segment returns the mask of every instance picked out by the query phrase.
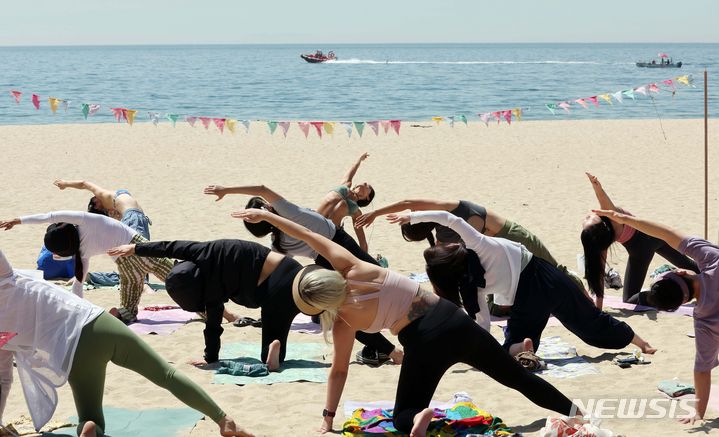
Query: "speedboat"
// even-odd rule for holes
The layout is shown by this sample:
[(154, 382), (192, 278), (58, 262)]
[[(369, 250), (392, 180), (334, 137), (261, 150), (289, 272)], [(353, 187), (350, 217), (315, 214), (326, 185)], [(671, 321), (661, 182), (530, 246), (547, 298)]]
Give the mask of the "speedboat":
[(636, 67), (651, 68), (681, 68), (683, 62), (674, 63), (672, 59), (665, 53), (658, 53), (659, 61), (654, 60), (647, 62), (636, 62)]
[(322, 63), (328, 61), (337, 59), (333, 51), (329, 51), (326, 55), (322, 53), (322, 51), (318, 50), (313, 54), (301, 54), (300, 57), (309, 63)]

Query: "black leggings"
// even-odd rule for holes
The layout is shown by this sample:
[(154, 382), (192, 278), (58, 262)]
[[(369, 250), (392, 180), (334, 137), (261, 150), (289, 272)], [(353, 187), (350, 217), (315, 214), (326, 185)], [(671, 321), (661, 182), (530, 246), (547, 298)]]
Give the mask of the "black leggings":
[(650, 236), (639, 231), (636, 231), (633, 237), (625, 243), (623, 243), (629, 255), (625, 272), (623, 294), (623, 302), (647, 305), (645, 294), (640, 292), (645, 279), (650, 264), (655, 252), (677, 267), (693, 271), (699, 274), (699, 269), (695, 262), (688, 257), (675, 250), (664, 241)]
[(439, 382), (444, 373), (453, 365), (460, 362), (473, 366), (498, 382), (521, 393), (534, 403), (563, 415), (569, 415), (573, 405), (571, 401), (554, 387), (543, 379), (529, 372), (507, 353), (493, 337), (473, 321), (464, 311), (445, 299), (440, 299), (437, 305), (425, 316), (412, 322), (399, 333), (399, 339), (404, 348), (405, 354), (398, 382), (394, 414), (394, 425), (399, 431), (407, 433), (412, 429), (414, 416), (428, 406)]
[(504, 346), (506, 350), (513, 344), (521, 342), (526, 338), (531, 338), (535, 351), (539, 346), (540, 338), (550, 316), (554, 315), (565, 327), (586, 343), (599, 348), (620, 349), (628, 345), (634, 337), (634, 331), (625, 323), (619, 321), (596, 307), (567, 275), (543, 259), (532, 257), (520, 276), (514, 302), (509, 315)]
[[(337, 227), (335, 236), (333, 237), (332, 241), (348, 250), (353, 255), (363, 261), (379, 266), (379, 263), (369, 254), (360, 248), (356, 241), (340, 227)], [(355, 338), (363, 344), (379, 352), (389, 355), (396, 347), (385, 337), (380, 333), (369, 334), (357, 330)], [(315, 259), (315, 263), (325, 268), (333, 270), (331, 263), (320, 255)]]

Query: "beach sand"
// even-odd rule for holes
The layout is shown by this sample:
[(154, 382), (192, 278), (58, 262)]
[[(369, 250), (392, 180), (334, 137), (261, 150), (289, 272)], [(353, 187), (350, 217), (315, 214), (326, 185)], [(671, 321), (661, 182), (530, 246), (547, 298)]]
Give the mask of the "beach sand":
[[(152, 240), (179, 239), (204, 240), (224, 238), (254, 239), (229, 212), (243, 207), (248, 196), (230, 196), (217, 203), (201, 191), (208, 184), (237, 185), (265, 184), (301, 206), (316, 207), (325, 193), (338, 183), (361, 152), (370, 152), (354, 182), (370, 181), (378, 192), (370, 210), (404, 198), (465, 199), (477, 202), (523, 225), (540, 237), (560, 262), (576, 270), (576, 254), (581, 253), (580, 222), (597, 203), (584, 171), (595, 173), (614, 201), (638, 216), (655, 219), (696, 235), (703, 235), (703, 129), (702, 120), (662, 120), (665, 139), (659, 120), (522, 122), (508, 125), (459, 124), (403, 123), (400, 136), (365, 129), (364, 136), (348, 138), (338, 126), (334, 135), (318, 139), (314, 130), (306, 140), (295, 124), (285, 139), (279, 130), (272, 137), (264, 123), (254, 123), (248, 135), (241, 129), (234, 135), (182, 124), (171, 126), (94, 124), (38, 126), (0, 126), (0, 141), (5, 165), (0, 193), (0, 219), (61, 209), (84, 209), (90, 195), (76, 190), (59, 191), (51, 182), (57, 178), (90, 180), (109, 188), (125, 188), (133, 193), (152, 220)], [(316, 435), (324, 405), (325, 385), (312, 383), (238, 386), (210, 384), (212, 373), (193, 368), (185, 362), (202, 356), (202, 323), (192, 322), (169, 336), (144, 336), (151, 346), (209, 392), (230, 415), (259, 436)], [(692, 383), (694, 340), (686, 335), (693, 331), (691, 318), (651, 312), (643, 314), (607, 309), (659, 349), (651, 365), (621, 369), (610, 362), (619, 352), (588, 347), (563, 327), (548, 327), (543, 336), (559, 335), (600, 370), (600, 374), (568, 379), (546, 378), (571, 398), (643, 398), (656, 396), (657, 382), (675, 377)], [(508, 425), (531, 436), (551, 413), (465, 365), (456, 365), (444, 376), (433, 399), (446, 402), (457, 391), (469, 392), (478, 406), (504, 419)], [(182, 403), (134, 373), (110, 364), (105, 389), (105, 405), (125, 408), (180, 407)], [(397, 227), (379, 219), (366, 231), (371, 253), (387, 256), (391, 267), (405, 274), (423, 271), (422, 243), (404, 243)], [(393, 400), (400, 366), (385, 365), (378, 369), (352, 364), (342, 400), (368, 401)], [(33, 268), (45, 227), (25, 225), (0, 234), (0, 246), (16, 268)], [(676, 435), (697, 428), (668, 419), (606, 419), (602, 425), (625, 436)], [(709, 187), (709, 240), (717, 241), (719, 180), (712, 178)], [(260, 341), (260, 329), (225, 325), (223, 342)], [(3, 419), (10, 420), (27, 411), (17, 375)], [(86, 292), (87, 299), (107, 309), (119, 303), (118, 292), (104, 289)], [(59, 389), (60, 401), (54, 419), (63, 420), (76, 413), (68, 385)], [(610, 261), (623, 275), (627, 252), (621, 246), (615, 248)], [(216, 435), (216, 425), (203, 419), (189, 436)], [(172, 303), (164, 291), (144, 296), (141, 305)], [(92, 271), (112, 270), (114, 264), (108, 257), (97, 257), (90, 262)], [(322, 342), (322, 336), (291, 333), (289, 342)], [(234, 307), (241, 314), (257, 318), (260, 311)], [(341, 403), (334, 428), (340, 428), (344, 420)], [(716, 429), (719, 410), (706, 414)], [(718, 168), (719, 156), (710, 154), (710, 169)], [(710, 136), (719, 132), (719, 121), (711, 120)], [(493, 334), (501, 339), (501, 329), (493, 327)], [(664, 263), (657, 256), (651, 267)]]

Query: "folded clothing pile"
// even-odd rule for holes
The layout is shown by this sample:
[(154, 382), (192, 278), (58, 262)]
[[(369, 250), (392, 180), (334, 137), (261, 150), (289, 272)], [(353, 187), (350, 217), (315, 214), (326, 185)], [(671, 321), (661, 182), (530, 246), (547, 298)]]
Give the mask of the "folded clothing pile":
[(216, 372), (219, 374), (227, 374), (237, 376), (244, 376), (257, 377), (269, 375), (269, 371), (266, 365), (261, 363), (246, 363), (241, 361), (223, 360), (219, 360), (219, 367)]

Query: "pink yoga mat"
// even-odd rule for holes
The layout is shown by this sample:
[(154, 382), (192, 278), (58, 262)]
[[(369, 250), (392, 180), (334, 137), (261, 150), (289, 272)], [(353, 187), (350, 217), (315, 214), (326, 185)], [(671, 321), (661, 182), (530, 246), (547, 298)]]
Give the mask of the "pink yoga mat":
[(188, 312), (176, 307), (175, 309), (167, 309), (156, 311), (148, 311), (143, 309), (138, 312), (138, 321), (128, 327), (137, 334), (145, 334), (168, 335), (172, 333), (191, 320), (200, 317), (195, 313)]
[(312, 334), (321, 334), (322, 330), (320, 325), (312, 322), (311, 317), (301, 313), (296, 316), (291, 325), (291, 330), (301, 333)]
[(0, 332), (0, 347), (4, 346), (7, 343), (15, 336), (18, 334), (14, 332)]
[[(605, 295), (604, 300), (604, 306), (619, 309), (627, 309), (635, 312), (656, 311), (655, 308), (646, 306), (624, 303), (620, 297)], [(661, 313), (671, 315), (676, 315), (693, 316), (694, 304), (691, 303), (680, 306), (677, 310), (672, 312), (660, 311)]]

